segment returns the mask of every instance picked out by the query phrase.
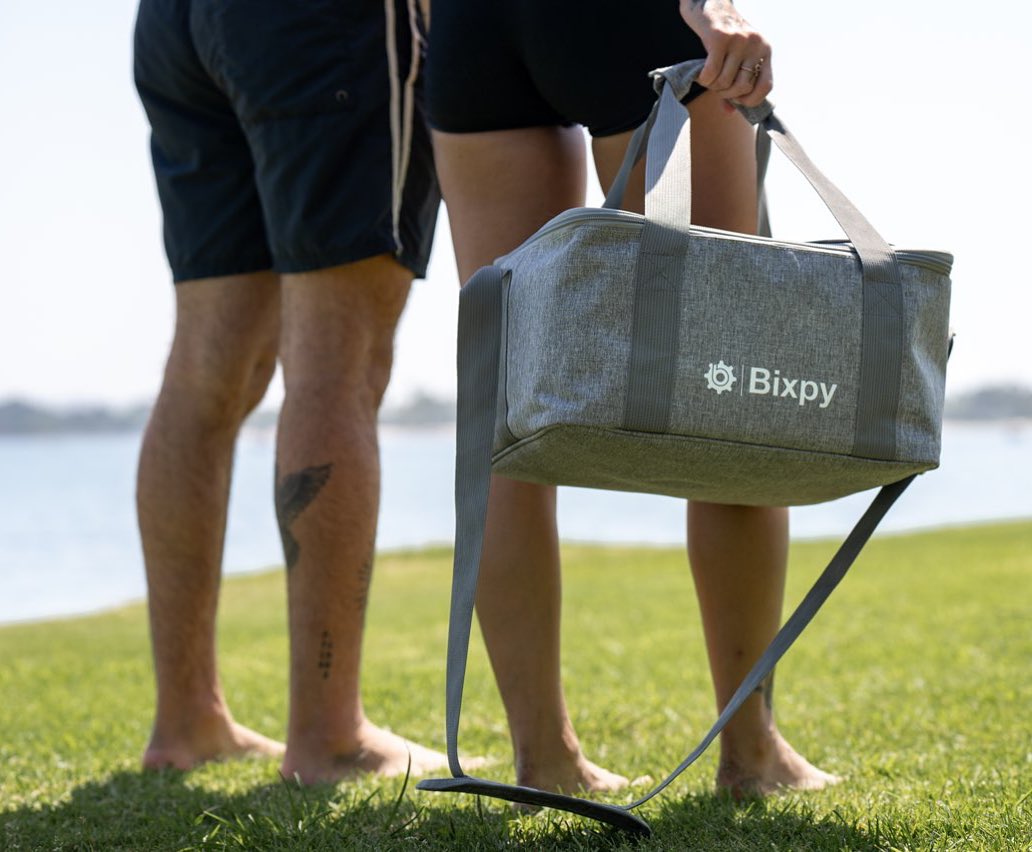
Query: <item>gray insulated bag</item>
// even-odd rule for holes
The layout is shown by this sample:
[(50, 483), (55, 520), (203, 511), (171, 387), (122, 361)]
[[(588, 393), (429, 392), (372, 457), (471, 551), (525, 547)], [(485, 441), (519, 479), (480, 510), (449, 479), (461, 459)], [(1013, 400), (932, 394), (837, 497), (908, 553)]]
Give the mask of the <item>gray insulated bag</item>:
[[(689, 121), (681, 102), (704, 62), (692, 61), (653, 73), (659, 97), (652, 114), (632, 139), (620, 173), (602, 209), (571, 209), (554, 218), (519, 247), (474, 275), (460, 295), (456, 496), (457, 530), (448, 657), (447, 732), (452, 778), (423, 781), (419, 788), (474, 793), (568, 810), (644, 833), (649, 827), (630, 811), (654, 796), (701, 754), (805, 627), (846, 571), (889, 507), (915, 475), (938, 466), (947, 355), (951, 254), (892, 248), (812, 163), (769, 105), (740, 111), (759, 128), (756, 147), (761, 188), (772, 140), (810, 182), (849, 237), (844, 241), (794, 243), (689, 225), (691, 196)], [(609, 805), (470, 777), (461, 770), (457, 749), (458, 720), (491, 472), (523, 481), (655, 493), (719, 503), (759, 505), (804, 505), (884, 486), (824, 573), (782, 629), (696, 750), (655, 790), (626, 806)], [(646, 154), (646, 215), (618, 210), (630, 171)]]

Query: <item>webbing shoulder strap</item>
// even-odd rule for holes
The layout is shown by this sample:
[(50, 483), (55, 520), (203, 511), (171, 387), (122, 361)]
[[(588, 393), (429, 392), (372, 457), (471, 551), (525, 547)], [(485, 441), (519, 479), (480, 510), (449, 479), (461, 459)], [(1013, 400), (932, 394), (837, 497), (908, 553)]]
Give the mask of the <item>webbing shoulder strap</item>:
[(647, 794), (625, 806), (605, 805), (587, 800), (466, 776), (461, 767), (458, 754), (458, 734), (462, 695), (487, 511), (498, 387), (504, 270), (493, 266), (480, 269), (461, 291), (459, 312), (456, 477), (456, 537), (447, 658), (446, 711), (447, 752), (453, 779), (424, 780), (417, 785), (418, 789), (471, 793), (571, 811), (633, 831), (648, 833), (648, 825), (628, 812), (656, 796), (698, 759), (801, 634), (847, 572), (889, 508), (914, 479), (914, 475), (882, 488), (811, 589), (765, 650), (700, 743), (671, 774)]

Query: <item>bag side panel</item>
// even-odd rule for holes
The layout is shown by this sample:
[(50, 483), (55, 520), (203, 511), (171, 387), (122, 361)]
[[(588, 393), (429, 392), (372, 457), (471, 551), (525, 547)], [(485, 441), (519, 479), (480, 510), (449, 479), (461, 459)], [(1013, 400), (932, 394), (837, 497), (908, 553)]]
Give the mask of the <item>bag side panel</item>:
[(907, 313), (906, 342), (901, 379), (902, 390), (897, 429), (897, 453), (899, 458), (931, 462), (937, 464), (940, 456), (949, 327), (950, 281), (948, 277), (923, 268), (903, 265), (904, 301)]
[(587, 223), (529, 243), (504, 259), (511, 272), (507, 303), (506, 391), (507, 429), (517, 440), (560, 422), (616, 427), (620, 425), (626, 391), (626, 374), (633, 303), (632, 283), (638, 230)]

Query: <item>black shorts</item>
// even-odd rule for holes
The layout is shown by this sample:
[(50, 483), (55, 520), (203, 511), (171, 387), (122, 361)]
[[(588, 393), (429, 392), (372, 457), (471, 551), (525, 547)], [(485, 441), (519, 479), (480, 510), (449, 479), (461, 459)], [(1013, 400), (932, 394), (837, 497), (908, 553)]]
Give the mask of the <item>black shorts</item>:
[(422, 36), (409, 28), (420, 17), (412, 0), (141, 0), (135, 29), (134, 70), (137, 88), (152, 128), (152, 158), (163, 215), (166, 252), (176, 281), (273, 269), (284, 274), (325, 268), (390, 252), (417, 275), (425, 274), (440, 198), (421, 103)]
[[(539, 126), (582, 124), (595, 136), (608, 136), (633, 129), (646, 118), (656, 98), (648, 71), (706, 55), (701, 42), (683, 21), (673, 0), (432, 0), (432, 26), (427, 73), (428, 114), (432, 127), (449, 133), (476, 132)], [(694, 87), (692, 97), (704, 90)]]

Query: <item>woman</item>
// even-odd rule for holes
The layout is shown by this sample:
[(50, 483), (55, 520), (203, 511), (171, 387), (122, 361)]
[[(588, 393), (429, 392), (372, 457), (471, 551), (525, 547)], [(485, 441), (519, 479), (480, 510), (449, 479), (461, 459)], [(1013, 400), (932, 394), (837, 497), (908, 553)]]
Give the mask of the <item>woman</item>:
[[(752, 130), (729, 103), (757, 106), (772, 89), (771, 48), (727, 0), (680, 0), (680, 17), (670, 0), (562, 0), (434, 0), (427, 97), (439, 177), (447, 205), (461, 280), (515, 247), (560, 211), (585, 204), (585, 154), (581, 124), (590, 130), (596, 171), (603, 189), (615, 179), (632, 130), (646, 118), (655, 99), (647, 71), (695, 57), (709, 57), (689, 105), (692, 123), (693, 222), (738, 232), (756, 232), (757, 206)], [(547, 790), (592, 792), (618, 789), (628, 781), (586, 760), (566, 710), (559, 670), (560, 576), (554, 488), (493, 477), (477, 602), (478, 616), (510, 724), (518, 784)], [(787, 562), (788, 522), (786, 509), (690, 503), (688, 509), (688, 551), (700, 605), (718, 707), (723, 707), (779, 627)], [(723, 731), (717, 784), (737, 795), (766, 794), (780, 787), (816, 789), (838, 780), (801, 758), (776, 731), (772, 709), (771, 679)], [(624, 209), (644, 210), (644, 169), (641, 163), (627, 189)]]

